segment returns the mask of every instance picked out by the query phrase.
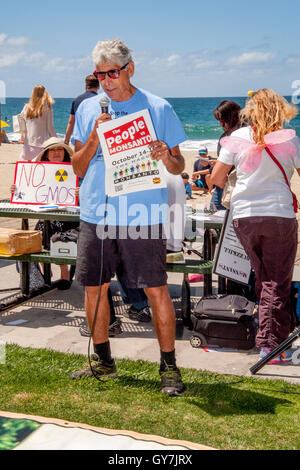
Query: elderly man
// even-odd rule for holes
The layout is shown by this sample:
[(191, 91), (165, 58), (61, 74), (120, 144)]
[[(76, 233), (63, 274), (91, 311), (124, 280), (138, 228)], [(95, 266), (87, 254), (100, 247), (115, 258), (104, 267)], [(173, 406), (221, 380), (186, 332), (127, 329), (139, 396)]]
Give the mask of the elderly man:
[[(91, 366), (70, 375), (73, 378), (97, 376), (116, 376), (116, 365), (111, 356), (110, 345), (108, 338), (109, 308), (107, 293), (110, 281), (119, 265), (123, 269), (128, 288), (143, 288), (152, 306), (153, 318), (161, 353), (160, 373), (162, 384), (162, 392), (172, 396), (182, 394), (185, 388), (175, 361), (175, 316), (173, 304), (169, 294), (165, 267), (166, 255), (166, 242), (162, 235), (163, 211), (151, 211), (152, 205), (167, 205), (168, 201), (167, 189), (163, 188), (134, 192), (126, 196), (127, 211), (124, 224), (124, 214), (120, 206), (119, 197), (108, 197), (105, 193), (105, 166), (97, 132), (97, 128), (107, 121), (145, 109), (149, 110), (158, 139), (151, 144), (151, 158), (162, 162), (170, 174), (180, 174), (184, 168), (184, 161), (178, 146), (186, 137), (178, 118), (168, 102), (134, 86), (131, 82), (134, 72), (134, 63), (129, 49), (120, 39), (98, 42), (93, 51), (93, 58), (96, 69), (94, 73), (100, 82), (105, 93), (109, 99), (108, 113), (100, 113), (99, 96), (84, 101), (77, 110), (74, 134), (75, 142), (75, 153), (72, 159), (73, 168), (77, 175), (84, 178), (80, 191), (81, 219), (76, 275), (78, 282), (85, 287), (85, 299), (87, 319), (92, 332), (94, 348)], [(137, 230), (144, 234), (147, 229), (148, 237), (134, 238), (129, 233), (133, 225), (138, 225)], [(102, 237), (105, 228), (116, 224), (116, 237)], [(148, 210), (142, 212), (137, 224), (136, 209), (129, 211), (138, 203)], [(107, 213), (108, 205), (114, 207), (116, 220), (112, 221)], [(159, 237), (150, 237), (154, 233), (159, 233)], [(102, 287), (98, 298), (99, 286)], [(127, 236), (123, 237), (125, 228)], [(98, 305), (96, 319), (95, 312)]]

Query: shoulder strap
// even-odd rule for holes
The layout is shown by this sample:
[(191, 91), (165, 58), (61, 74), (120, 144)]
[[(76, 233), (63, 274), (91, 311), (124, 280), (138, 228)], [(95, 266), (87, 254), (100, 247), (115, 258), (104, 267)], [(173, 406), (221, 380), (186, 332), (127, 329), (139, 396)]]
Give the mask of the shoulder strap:
[(293, 202), (294, 212), (297, 213), (298, 211), (298, 203), (296, 195), (292, 192), (288, 179), (284, 170), (282, 166), (267, 146), (266, 145), (265, 149), (274, 162), (279, 168), (280, 169), (289, 188), (292, 194), (293, 198)]

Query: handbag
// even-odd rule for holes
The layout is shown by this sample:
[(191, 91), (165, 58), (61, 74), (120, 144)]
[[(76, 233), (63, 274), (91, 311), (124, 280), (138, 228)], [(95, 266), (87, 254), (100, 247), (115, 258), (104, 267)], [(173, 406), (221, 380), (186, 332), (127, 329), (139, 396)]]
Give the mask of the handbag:
[(282, 166), (267, 146), (266, 145), (265, 149), (274, 162), (279, 168), (280, 169), (289, 188), (293, 198), (293, 204), (294, 212), (296, 213), (298, 212), (299, 204), (299, 203), (295, 194), (291, 189), (290, 185), (285, 172)]
[(230, 209), (230, 203), (232, 195), (233, 190), (236, 184), (237, 178), (236, 169), (234, 169), (228, 176), (224, 187), (223, 190), (222, 196), (221, 203), (226, 209)]
[(23, 115), (21, 114), (17, 114), (19, 115), (14, 115), (12, 116), (13, 120), (13, 129), (15, 133), (26, 133), (26, 122)]

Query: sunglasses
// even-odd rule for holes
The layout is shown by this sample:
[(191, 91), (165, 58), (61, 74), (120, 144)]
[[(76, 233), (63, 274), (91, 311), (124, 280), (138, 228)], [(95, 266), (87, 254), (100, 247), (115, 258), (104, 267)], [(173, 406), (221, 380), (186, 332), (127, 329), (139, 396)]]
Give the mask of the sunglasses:
[(129, 62), (119, 69), (113, 69), (106, 72), (100, 72), (96, 70), (93, 73), (96, 78), (101, 81), (103, 81), (105, 78), (107, 74), (110, 79), (115, 79), (119, 78), (120, 74), (120, 72), (126, 68), (128, 66)]

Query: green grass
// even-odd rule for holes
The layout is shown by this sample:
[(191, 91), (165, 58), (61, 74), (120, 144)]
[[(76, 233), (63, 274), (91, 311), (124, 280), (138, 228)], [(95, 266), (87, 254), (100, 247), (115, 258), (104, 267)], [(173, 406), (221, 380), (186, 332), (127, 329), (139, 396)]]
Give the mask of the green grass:
[[(300, 449), (300, 387), (283, 381), (270, 381), (253, 378), (239, 378), (182, 368), (182, 374), (187, 390), (183, 397), (170, 398), (160, 393), (160, 382), (157, 364), (144, 361), (117, 360), (118, 372), (118, 379), (107, 379), (101, 382), (94, 379), (71, 380), (67, 377), (69, 373), (82, 367), (86, 360), (85, 356), (64, 354), (47, 350), (24, 348), (14, 345), (6, 345), (6, 364), (0, 365), (0, 410), (49, 417), (114, 429), (126, 429), (142, 433), (159, 435), (167, 438), (187, 440), (220, 449)], [(280, 390), (286, 393), (280, 393), (272, 390)]]

